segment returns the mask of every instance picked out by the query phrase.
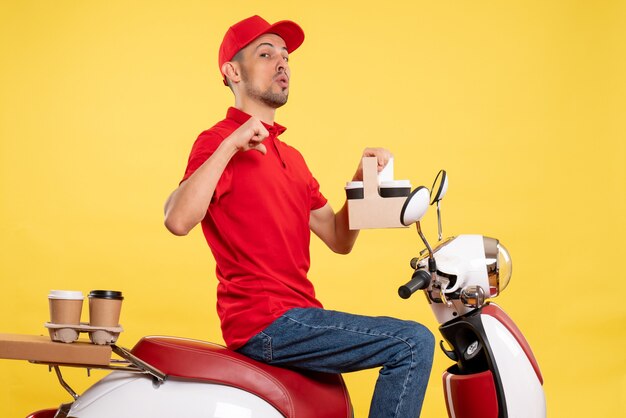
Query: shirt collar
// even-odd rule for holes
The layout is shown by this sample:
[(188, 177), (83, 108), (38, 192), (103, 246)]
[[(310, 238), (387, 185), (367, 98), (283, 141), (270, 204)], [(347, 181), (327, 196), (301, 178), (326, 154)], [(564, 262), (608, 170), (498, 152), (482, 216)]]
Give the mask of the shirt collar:
[[(234, 107), (229, 107), (227, 113), (226, 118), (232, 120), (241, 125), (247, 121), (251, 116), (241, 110)], [(266, 124), (264, 121), (263, 124), (270, 134), (270, 135), (277, 136), (283, 133), (287, 128), (275, 122), (273, 125)]]

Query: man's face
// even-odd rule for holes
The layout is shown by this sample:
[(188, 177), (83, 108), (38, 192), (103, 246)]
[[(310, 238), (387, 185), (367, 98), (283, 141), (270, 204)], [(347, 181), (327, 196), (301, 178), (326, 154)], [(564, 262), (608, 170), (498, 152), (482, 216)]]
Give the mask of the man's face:
[(277, 108), (285, 104), (288, 98), (290, 72), (288, 64), (288, 53), (285, 43), (282, 38), (274, 34), (266, 34), (256, 39), (242, 50), (241, 71), (241, 80), (244, 94), (273, 108)]

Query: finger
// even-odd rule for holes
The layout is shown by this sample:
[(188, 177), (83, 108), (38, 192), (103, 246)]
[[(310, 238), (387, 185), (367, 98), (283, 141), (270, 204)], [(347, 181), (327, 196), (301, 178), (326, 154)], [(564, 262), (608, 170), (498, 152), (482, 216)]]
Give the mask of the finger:
[(384, 148), (366, 148), (363, 152), (364, 157), (377, 157), (377, 167), (379, 172), (386, 166), (392, 156), (390, 151)]
[(269, 136), (269, 131), (261, 124), (259, 124), (257, 128), (256, 130), (255, 128), (255, 138), (256, 136), (259, 140), (260, 141), (264, 140), (265, 138)]
[(266, 155), (267, 151), (267, 150), (264, 144), (260, 143), (258, 144), (252, 148), (252, 149), (256, 150), (260, 152), (264, 155)]
[(384, 149), (382, 149), (380, 153), (377, 154), (377, 158), (379, 170), (380, 172), (387, 165), (391, 157), (391, 156), (390, 152)]
[(267, 151), (267, 150), (264, 144), (262, 144), (262, 141), (254, 140), (250, 140), (247, 144), (247, 145), (245, 149), (246, 151), (251, 150), (257, 150), (263, 154), (265, 155)]
[(376, 156), (375, 150), (377, 149), (373, 148), (365, 148), (363, 152), (363, 157), (371, 157)]

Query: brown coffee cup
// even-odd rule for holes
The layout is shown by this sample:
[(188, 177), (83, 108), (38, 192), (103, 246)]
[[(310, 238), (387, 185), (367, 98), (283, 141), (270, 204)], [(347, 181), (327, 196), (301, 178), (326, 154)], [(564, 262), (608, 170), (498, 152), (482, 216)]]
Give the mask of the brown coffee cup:
[(90, 326), (103, 327), (118, 327), (121, 310), (121, 307), (123, 299), (122, 292), (109, 290), (92, 290), (89, 294), (89, 304)]
[(83, 303), (84, 298), (82, 292), (78, 291), (52, 290), (48, 294), (50, 315), (50, 322), (56, 324), (80, 325), (80, 321)]

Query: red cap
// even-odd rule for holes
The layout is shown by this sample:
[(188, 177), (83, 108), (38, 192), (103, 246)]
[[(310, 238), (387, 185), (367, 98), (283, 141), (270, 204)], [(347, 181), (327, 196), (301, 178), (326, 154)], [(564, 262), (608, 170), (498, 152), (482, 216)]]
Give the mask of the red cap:
[[(242, 49), (260, 36), (268, 33), (272, 33), (281, 37), (285, 42), (289, 53), (297, 49), (304, 42), (304, 33), (300, 26), (291, 21), (285, 20), (271, 24), (259, 16), (255, 15), (239, 22), (229, 28), (224, 37), (219, 50), (219, 65), (220, 73), (223, 64), (229, 61)], [(227, 85), (226, 79), (224, 76), (224, 84)]]

